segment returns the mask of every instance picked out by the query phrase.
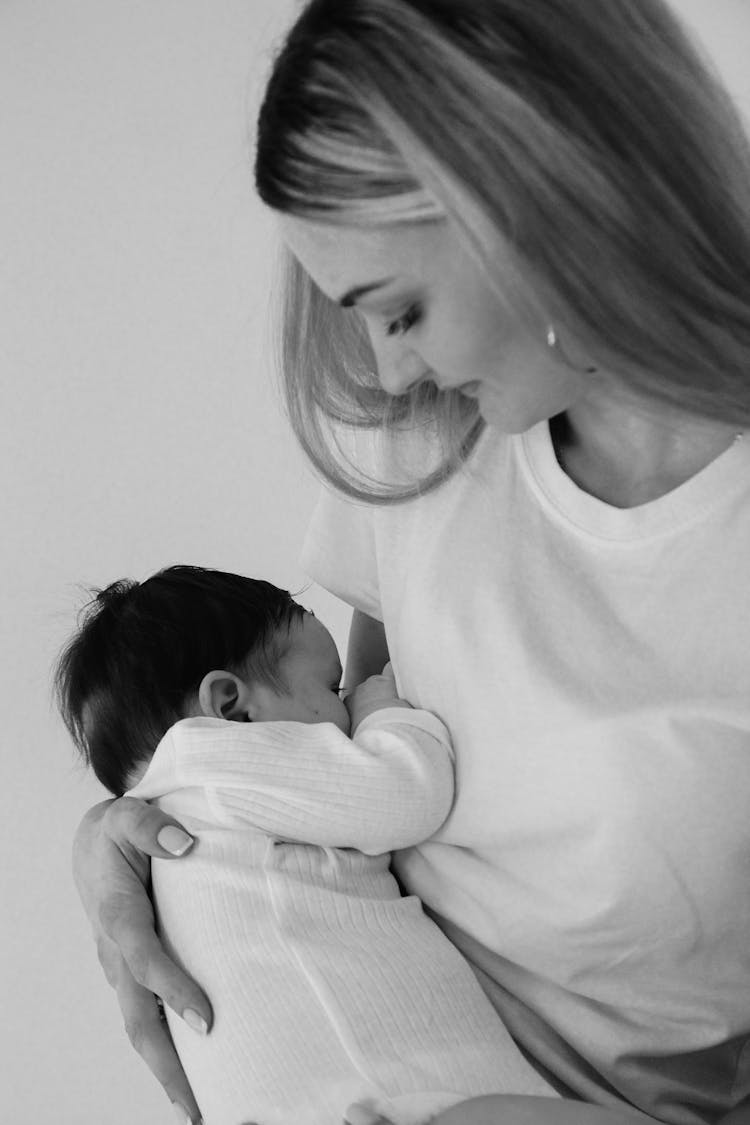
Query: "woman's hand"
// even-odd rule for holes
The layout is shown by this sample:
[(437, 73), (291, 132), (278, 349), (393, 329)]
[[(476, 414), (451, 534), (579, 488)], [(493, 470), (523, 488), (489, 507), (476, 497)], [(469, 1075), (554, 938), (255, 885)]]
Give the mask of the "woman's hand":
[(176, 822), (158, 809), (140, 800), (125, 797), (94, 806), (85, 816), (75, 836), (73, 851), (73, 869), (77, 888), (93, 930), (100, 962), (110, 985), (116, 990), (128, 1037), (163, 1087), (185, 1124), (200, 1122), (200, 1113), (156, 1000), (157, 996), (199, 1032), (207, 1032), (213, 1015), (207, 999), (197, 985), (167, 956), (155, 932), (153, 908), (146, 889), (150, 879), (150, 856), (167, 859), (179, 857), (187, 852), (194, 841)]

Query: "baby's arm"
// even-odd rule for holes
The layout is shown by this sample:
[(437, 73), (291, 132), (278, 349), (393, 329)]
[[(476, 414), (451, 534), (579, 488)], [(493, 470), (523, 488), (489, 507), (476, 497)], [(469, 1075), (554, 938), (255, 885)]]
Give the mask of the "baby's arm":
[(413, 710), (412, 705), (399, 697), (392, 666), (389, 661), (380, 674), (371, 675), (348, 693), (345, 700), (351, 721), (351, 736), (355, 736), (361, 723), (375, 713), (386, 709), (397, 708)]
[[(354, 848), (373, 855), (416, 844), (432, 835), (447, 817), (453, 798), (453, 756), (447, 729), (433, 714), (412, 708), (388, 689), (388, 676), (380, 676), (368, 691), (360, 692), (353, 739), (330, 724), (308, 724), (285, 722), (244, 724), (206, 718), (186, 719), (172, 727), (156, 752), (168, 758), (172, 792), (176, 773), (179, 787), (201, 786), (212, 793), (217, 822), (238, 827), (246, 825), (285, 839), (322, 846)], [(137, 795), (158, 796), (157, 791)], [(151, 771), (155, 783), (158, 771)]]

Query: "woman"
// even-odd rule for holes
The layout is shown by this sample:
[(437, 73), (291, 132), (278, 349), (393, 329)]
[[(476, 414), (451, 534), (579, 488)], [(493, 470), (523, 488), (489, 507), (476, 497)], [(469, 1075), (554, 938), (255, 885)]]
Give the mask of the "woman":
[[(444, 717), (457, 746), (458, 796), (452, 815), (434, 839), (397, 857), (395, 869), (473, 965), (498, 1011), (535, 1066), (567, 1097), (591, 1103), (575, 1119), (603, 1123), (632, 1108), (674, 1125), (721, 1121), (750, 1094), (748, 807), (750, 792), (746, 562), (750, 541), (750, 304), (750, 153), (732, 105), (660, 0), (313, 0), (299, 18), (274, 66), (260, 120), (256, 182), (291, 252), (284, 326), (284, 374), (292, 423), (309, 457), (338, 490), (321, 501), (306, 548), (307, 570), (354, 607), (346, 682), (354, 683), (392, 659), (402, 695)], [(76, 874), (133, 1041), (181, 1111), (197, 1112), (151, 993), (200, 1027), (211, 1020), (207, 999), (161, 952), (143, 886), (150, 856), (188, 847), (169, 818), (132, 801), (92, 809), (77, 836)], [(452, 1123), (571, 1121), (571, 1103), (496, 1102), (453, 1111)]]

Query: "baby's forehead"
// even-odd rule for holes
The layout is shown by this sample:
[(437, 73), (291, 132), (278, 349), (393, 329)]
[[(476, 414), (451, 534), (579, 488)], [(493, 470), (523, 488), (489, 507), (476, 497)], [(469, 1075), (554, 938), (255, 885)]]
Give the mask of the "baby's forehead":
[(303, 614), (291, 622), (284, 643), (285, 657), (312, 666), (322, 665), (327, 666), (340, 665), (338, 650), (331, 635), (325, 626), (317, 619), (312, 611), (306, 610)]

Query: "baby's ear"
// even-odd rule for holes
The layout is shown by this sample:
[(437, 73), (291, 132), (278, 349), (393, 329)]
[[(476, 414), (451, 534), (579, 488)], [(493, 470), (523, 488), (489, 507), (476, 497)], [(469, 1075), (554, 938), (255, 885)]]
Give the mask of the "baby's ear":
[(214, 670), (207, 673), (202, 679), (198, 693), (199, 710), (202, 715), (233, 721), (242, 722), (252, 721), (252, 703), (249, 689), (242, 679), (235, 674), (224, 670)]

